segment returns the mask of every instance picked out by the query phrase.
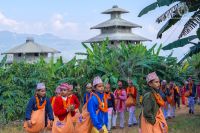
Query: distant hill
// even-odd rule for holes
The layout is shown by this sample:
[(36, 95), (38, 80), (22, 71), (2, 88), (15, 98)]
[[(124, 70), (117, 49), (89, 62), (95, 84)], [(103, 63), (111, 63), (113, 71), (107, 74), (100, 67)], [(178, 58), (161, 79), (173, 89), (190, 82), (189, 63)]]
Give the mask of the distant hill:
[[(64, 39), (48, 33), (39, 35), (33, 34), (28, 34), (16, 33), (8, 31), (0, 31), (0, 53), (5, 52), (10, 49), (25, 42), (27, 37), (31, 37), (35, 39), (33, 40), (39, 44), (47, 46), (58, 50), (61, 51), (61, 55), (67, 60), (69, 60), (74, 56), (76, 52), (83, 52), (85, 51), (82, 45), (81, 44), (81, 40), (76, 40)], [(0, 55), (0, 60), (2, 57), (2, 55)]]

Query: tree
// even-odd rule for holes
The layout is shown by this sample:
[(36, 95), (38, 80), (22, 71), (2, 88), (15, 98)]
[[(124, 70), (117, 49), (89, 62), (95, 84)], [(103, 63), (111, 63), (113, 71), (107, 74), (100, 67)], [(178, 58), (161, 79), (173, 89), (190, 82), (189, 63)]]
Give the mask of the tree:
[(177, 58), (171, 57), (171, 53), (168, 57), (164, 57), (159, 55), (162, 45), (159, 46), (158, 50), (155, 50), (156, 44), (151, 48), (147, 49), (143, 44), (132, 45), (134, 44), (126, 44), (122, 43), (119, 47), (112, 47), (108, 46), (108, 40), (99, 45), (95, 44), (88, 46), (85, 44), (82, 45), (86, 48), (86, 53), (77, 53), (77, 55), (84, 55), (87, 57), (83, 59), (77, 59), (76, 56), (67, 63), (63, 63), (61, 57), (55, 62), (51, 61), (47, 64), (42, 57), (36, 64), (30, 64), (25, 62), (15, 63), (8, 65), (5, 64), (5, 58), (1, 61), (0, 66), (0, 123), (7, 123), (7, 122), (21, 119), (24, 119), (25, 109), (29, 98), (34, 95), (36, 84), (39, 82), (44, 82), (46, 86), (47, 90), (47, 97), (53, 96), (54, 90), (59, 84), (63, 82), (67, 82), (74, 85), (74, 90), (79, 97), (80, 102), (83, 98), (83, 95), (85, 91), (85, 87), (87, 83), (92, 82), (93, 78), (98, 75), (102, 77), (104, 83), (110, 82), (113, 90), (117, 87), (117, 81), (122, 80), (125, 84), (128, 79), (132, 80), (134, 84), (141, 93), (146, 87), (146, 75), (150, 72), (156, 71), (160, 78), (168, 80), (168, 81), (173, 80), (177, 82), (181, 81), (180, 77), (177, 72), (178, 72), (179, 68), (177, 64)]
[(140, 17), (145, 14), (157, 8), (157, 7), (168, 6), (173, 5), (173, 6), (159, 17), (157, 18), (156, 22), (159, 23), (168, 20), (165, 24), (160, 30), (157, 35), (157, 38), (162, 38), (162, 34), (172, 27), (174, 25), (178, 23), (176, 22), (182, 21), (183, 15), (186, 14), (190, 13), (192, 14), (188, 21), (185, 24), (179, 36), (177, 41), (171, 43), (164, 47), (163, 46), (163, 50), (168, 50), (179, 47), (182, 47), (188, 44), (192, 44), (195, 46), (190, 47), (190, 49), (180, 62), (181, 62), (187, 58), (188, 57), (199, 52), (200, 52), (200, 42), (197, 43), (191, 42), (192, 40), (196, 39), (200, 40), (200, 27), (198, 28), (197, 33), (198, 34), (194, 35), (185, 38), (181, 38), (183, 37), (190, 33), (191, 31), (199, 26), (200, 26), (200, 1), (198, 0), (157, 0), (157, 1), (146, 7), (140, 12), (138, 16)]

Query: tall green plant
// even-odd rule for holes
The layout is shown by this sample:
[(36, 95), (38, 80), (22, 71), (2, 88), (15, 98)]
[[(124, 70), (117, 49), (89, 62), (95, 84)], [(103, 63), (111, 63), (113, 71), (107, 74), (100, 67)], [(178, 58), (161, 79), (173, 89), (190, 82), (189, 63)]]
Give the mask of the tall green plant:
[[(157, 7), (168, 6), (173, 5), (168, 10), (159, 17), (157, 18), (156, 22), (159, 23), (166, 21), (167, 21), (157, 34), (157, 38), (162, 38), (163, 33), (170, 29), (172, 27), (176, 24), (184, 19), (183, 16), (183, 15), (188, 14), (192, 14), (191, 16), (185, 24), (179, 36), (178, 40), (171, 43), (164, 47), (163, 46), (163, 50), (170, 50), (174, 48), (181, 47), (182, 47), (188, 44), (192, 44), (193, 45), (188, 52), (183, 58), (180, 62), (180, 63), (184, 61), (186, 58), (191, 57), (191, 56), (200, 52), (200, 42), (192, 42), (192, 40), (196, 39), (200, 40), (200, 26), (199, 28), (198, 27), (200, 24), (200, 1), (198, 0), (157, 0), (157, 1), (150, 5), (146, 7), (140, 12), (138, 16), (140, 17), (148, 12), (156, 9)], [(190, 33), (194, 28), (197, 28), (197, 33), (198, 34), (183, 38), (181, 37), (183, 37)]]

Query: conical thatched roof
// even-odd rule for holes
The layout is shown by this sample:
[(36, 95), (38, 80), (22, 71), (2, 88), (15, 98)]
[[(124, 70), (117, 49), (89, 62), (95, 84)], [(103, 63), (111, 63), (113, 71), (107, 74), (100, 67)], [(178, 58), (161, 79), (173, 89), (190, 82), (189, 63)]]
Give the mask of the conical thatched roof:
[(11, 49), (6, 52), (2, 53), (3, 54), (10, 54), (25, 53), (23, 54), (28, 53), (60, 53), (60, 51), (58, 51), (52, 48), (50, 48), (46, 46), (44, 46), (34, 42), (35, 41), (31, 38), (28, 38), (25, 43), (22, 44)]

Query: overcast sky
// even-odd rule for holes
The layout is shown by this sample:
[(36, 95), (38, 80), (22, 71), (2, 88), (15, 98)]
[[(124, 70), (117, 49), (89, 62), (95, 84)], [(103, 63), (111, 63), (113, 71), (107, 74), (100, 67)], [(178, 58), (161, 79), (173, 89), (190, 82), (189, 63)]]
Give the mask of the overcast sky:
[[(183, 27), (183, 25), (189, 16), (184, 16), (184, 19), (174, 26), (168, 31), (164, 34), (162, 39), (156, 39), (156, 35), (159, 30), (165, 23), (157, 24), (155, 21), (157, 17), (166, 11), (170, 7), (165, 7), (159, 8), (141, 17), (137, 17), (139, 13), (143, 8), (152, 3), (156, 0), (13, 0), (0, 0), (0, 31), (5, 30), (20, 33), (27, 33), (36, 34), (51, 33), (57, 36), (68, 39), (81, 40), (86, 40), (98, 34), (99, 34), (99, 30), (90, 30), (90, 26), (91, 27), (109, 19), (109, 15), (102, 14), (100, 13), (110, 8), (114, 5), (118, 5), (120, 7), (130, 11), (130, 13), (123, 15), (123, 18), (134, 23), (141, 25), (144, 28), (134, 29), (133, 30), (134, 33), (141, 35), (154, 41), (148, 42), (145, 44), (149, 47), (156, 43), (160, 44), (161, 42), (164, 45), (177, 39), (180, 32)], [(185, 54), (189, 47), (185, 47), (174, 51), (176, 56), (179, 58)], [(161, 52), (165, 55), (170, 52)]]

